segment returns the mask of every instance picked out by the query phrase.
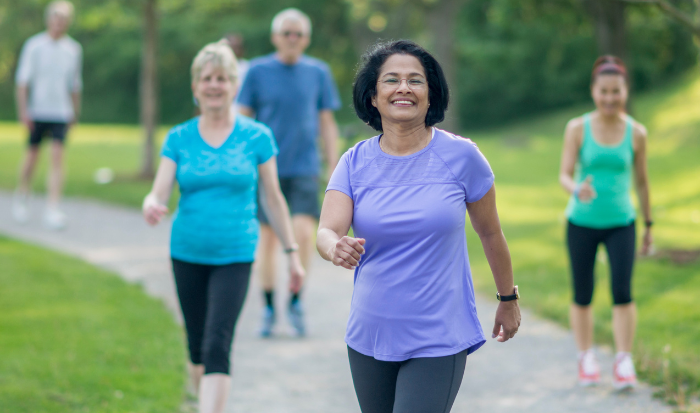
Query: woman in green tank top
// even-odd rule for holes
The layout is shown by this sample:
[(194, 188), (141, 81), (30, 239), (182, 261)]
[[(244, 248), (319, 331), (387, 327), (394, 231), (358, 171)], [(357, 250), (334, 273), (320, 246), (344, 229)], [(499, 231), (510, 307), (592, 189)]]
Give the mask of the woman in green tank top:
[(570, 319), (579, 352), (579, 381), (583, 386), (600, 382), (600, 371), (593, 351), (593, 319), (591, 305), (594, 283), (593, 271), (597, 249), (601, 242), (606, 246), (611, 272), (613, 303), (613, 331), (617, 354), (613, 371), (613, 383), (617, 389), (636, 385), (636, 376), (631, 354), (636, 323), (636, 307), (632, 300), (631, 283), (635, 251), (635, 222), (636, 212), (631, 201), (631, 186), (634, 181), (645, 226), (641, 254), (648, 254), (652, 241), (651, 228), (652, 224), (646, 161), (646, 129), (626, 114), (628, 91), (627, 72), (623, 62), (614, 56), (604, 56), (595, 61), (590, 91), (597, 110), (571, 120), (566, 127), (560, 172), (560, 183), (571, 196), (566, 211), (568, 220), (567, 241), (571, 265), (574, 297), (570, 312)]

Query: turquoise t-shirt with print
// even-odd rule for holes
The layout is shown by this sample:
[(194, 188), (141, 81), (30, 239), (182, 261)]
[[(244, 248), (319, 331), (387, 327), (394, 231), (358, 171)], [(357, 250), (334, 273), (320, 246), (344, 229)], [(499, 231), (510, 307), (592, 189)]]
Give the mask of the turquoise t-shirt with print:
[(278, 152), (272, 132), (265, 125), (238, 114), (232, 133), (220, 147), (214, 148), (204, 141), (198, 130), (199, 118), (194, 118), (171, 129), (166, 137), (161, 154), (177, 163), (176, 179), (181, 193), (178, 208), (173, 221), (171, 240), (171, 256), (176, 259), (197, 264), (219, 265), (253, 261), (259, 233), (257, 214), (258, 165), (267, 161)]

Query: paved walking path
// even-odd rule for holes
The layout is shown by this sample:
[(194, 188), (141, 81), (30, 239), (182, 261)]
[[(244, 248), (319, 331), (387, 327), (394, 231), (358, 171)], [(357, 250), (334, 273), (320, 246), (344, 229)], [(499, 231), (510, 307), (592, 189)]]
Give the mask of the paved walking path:
[[(253, 281), (250, 293), (239, 322), (234, 346), (232, 395), (227, 412), (243, 413), (358, 413), (359, 409), (353, 390), (343, 338), (352, 290), (352, 274), (317, 258), (313, 264), (306, 293), (309, 336), (302, 340), (291, 338), (284, 330), (286, 320), (281, 316), (281, 332), (275, 339), (264, 340), (257, 337), (258, 320), (261, 314), (261, 300), (257, 284)], [(558, 413), (671, 412), (670, 408), (651, 398), (652, 390), (644, 385), (631, 393), (615, 393), (611, 387), (612, 357), (606, 351), (600, 354), (605, 383), (595, 388), (578, 388), (575, 384), (576, 371), (574, 342), (570, 332), (525, 311), (520, 331), (514, 340), (502, 344), (490, 341), (468, 360), (466, 372), (453, 412)], [(141, 284), (148, 294), (161, 298), (179, 320), (179, 313), (168, 261), (169, 221), (156, 228), (147, 227), (138, 211), (90, 201), (68, 199), (64, 205), (70, 226), (60, 233), (43, 229), (38, 218), (43, 207), (37, 199), (32, 206), (36, 218), (22, 227), (10, 220), (10, 195), (0, 191), (0, 233), (74, 255), (120, 275), (128, 281)], [(485, 331), (490, 332), (495, 308), (495, 298), (478, 296), (478, 310)], [(527, 305), (527, 281), (519, 280), (524, 297)], [(286, 297), (279, 297), (281, 307)]]

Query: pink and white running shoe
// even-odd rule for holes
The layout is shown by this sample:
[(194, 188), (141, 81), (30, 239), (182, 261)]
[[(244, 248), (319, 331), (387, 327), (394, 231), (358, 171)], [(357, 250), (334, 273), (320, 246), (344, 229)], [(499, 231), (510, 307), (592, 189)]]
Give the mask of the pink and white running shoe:
[(593, 351), (590, 349), (579, 354), (578, 369), (578, 381), (581, 386), (589, 386), (598, 384), (600, 381), (600, 369), (597, 360)]
[(615, 389), (620, 390), (628, 388), (634, 388), (637, 383), (636, 373), (631, 355), (630, 353), (624, 352), (619, 352), (616, 356), (613, 371), (613, 385)]

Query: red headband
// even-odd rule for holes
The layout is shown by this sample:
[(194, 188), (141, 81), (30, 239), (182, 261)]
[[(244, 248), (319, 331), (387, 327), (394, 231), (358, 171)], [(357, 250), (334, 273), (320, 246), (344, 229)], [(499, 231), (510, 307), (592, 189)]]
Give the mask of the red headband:
[(613, 71), (622, 75), (626, 77), (627, 73), (626, 69), (622, 66), (618, 64), (611, 62), (607, 62), (603, 64), (602, 64), (596, 68), (594, 72), (594, 76), (598, 75), (604, 71), (608, 70)]

